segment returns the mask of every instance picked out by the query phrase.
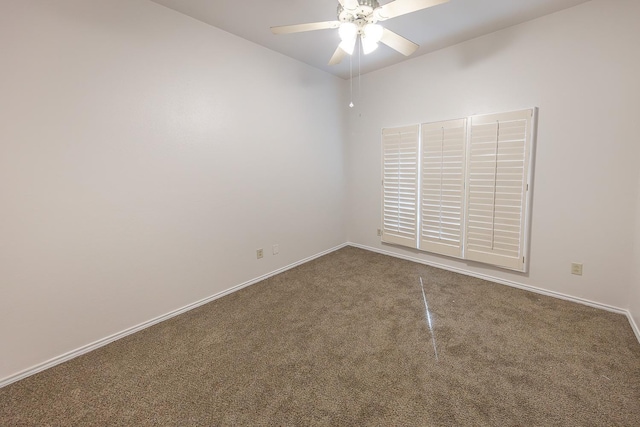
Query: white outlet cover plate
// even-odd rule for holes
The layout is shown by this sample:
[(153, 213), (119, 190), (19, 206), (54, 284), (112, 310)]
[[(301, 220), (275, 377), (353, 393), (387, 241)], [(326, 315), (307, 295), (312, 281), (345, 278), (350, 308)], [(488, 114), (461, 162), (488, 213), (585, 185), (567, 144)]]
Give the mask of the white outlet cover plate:
[(572, 263), (571, 268), (571, 273), (575, 275), (580, 275), (580, 277), (583, 273), (583, 264), (581, 263)]

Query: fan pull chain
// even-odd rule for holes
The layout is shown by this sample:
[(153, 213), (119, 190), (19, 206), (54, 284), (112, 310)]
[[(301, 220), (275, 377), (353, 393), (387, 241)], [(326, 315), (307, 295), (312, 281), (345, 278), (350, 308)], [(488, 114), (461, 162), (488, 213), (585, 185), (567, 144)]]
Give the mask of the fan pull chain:
[[(361, 50), (362, 44), (363, 43), (358, 43), (358, 98), (360, 101), (361, 97)], [(360, 42), (362, 40), (360, 36)]]
[(350, 96), (351, 100), (349, 106), (351, 108), (355, 107), (354, 106), (353, 99), (353, 77), (352, 56), (351, 54), (349, 59), (350, 63)]

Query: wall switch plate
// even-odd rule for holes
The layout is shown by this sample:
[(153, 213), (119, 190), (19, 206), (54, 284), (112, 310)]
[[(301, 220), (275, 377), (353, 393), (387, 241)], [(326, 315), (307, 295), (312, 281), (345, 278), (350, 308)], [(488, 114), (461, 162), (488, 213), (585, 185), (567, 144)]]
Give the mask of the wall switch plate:
[(258, 248), (256, 252), (257, 256), (257, 259), (259, 259), (263, 258), (263, 250), (261, 247), (259, 250)]
[(279, 246), (278, 244), (274, 244), (272, 247), (272, 249), (273, 255), (277, 255), (279, 252)]
[(582, 276), (583, 272), (583, 264), (581, 263), (572, 263), (571, 266), (571, 272), (573, 275), (577, 275)]
[(382, 236), (382, 231), (381, 229), (377, 229), (377, 236)]

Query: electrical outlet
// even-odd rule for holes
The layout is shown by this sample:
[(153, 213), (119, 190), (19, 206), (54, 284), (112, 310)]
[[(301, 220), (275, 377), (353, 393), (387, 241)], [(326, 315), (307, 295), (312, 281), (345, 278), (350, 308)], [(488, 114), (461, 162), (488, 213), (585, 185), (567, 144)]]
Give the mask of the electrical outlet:
[(261, 247), (259, 250), (258, 248), (256, 252), (257, 256), (257, 259), (259, 259), (263, 258), (263, 250)]
[(382, 231), (379, 227), (377, 230), (377, 236), (382, 236)]
[(279, 246), (278, 244), (274, 244), (272, 247), (272, 251), (273, 255), (277, 255), (279, 252)]
[(581, 263), (572, 263), (571, 266), (571, 272), (573, 275), (577, 275), (582, 276), (583, 272), (583, 264)]

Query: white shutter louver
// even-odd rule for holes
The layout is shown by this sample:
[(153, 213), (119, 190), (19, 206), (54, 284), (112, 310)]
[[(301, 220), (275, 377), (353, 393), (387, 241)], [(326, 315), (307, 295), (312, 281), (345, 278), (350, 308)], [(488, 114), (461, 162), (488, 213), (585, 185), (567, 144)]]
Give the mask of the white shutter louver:
[(419, 249), (431, 252), (462, 258), (462, 251), (463, 243), (462, 238), (464, 215), (465, 150), (466, 142), (466, 119), (460, 119), (422, 125), (421, 134), (421, 215), (419, 243)]
[(527, 198), (529, 170), (533, 136), (532, 124), (534, 109), (515, 112), (471, 117), (467, 172), (468, 176), (466, 238), (465, 259), (482, 262), (521, 271), (526, 271), (525, 254), (526, 246), (525, 237), (528, 203)]
[(383, 174), (382, 217), (382, 241), (417, 248), (417, 218), (418, 180), (418, 134), (419, 126), (413, 126), (383, 129), (382, 134), (382, 170)]

